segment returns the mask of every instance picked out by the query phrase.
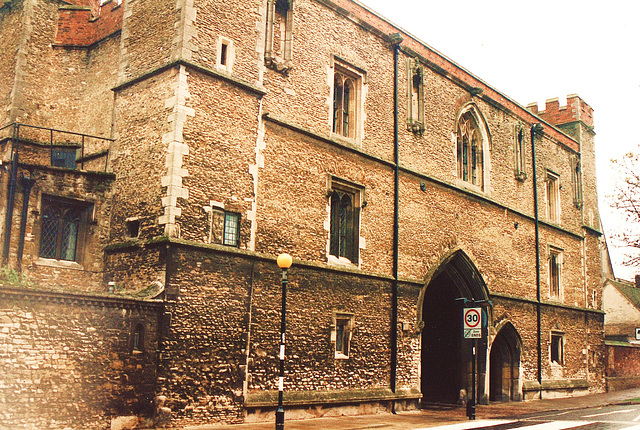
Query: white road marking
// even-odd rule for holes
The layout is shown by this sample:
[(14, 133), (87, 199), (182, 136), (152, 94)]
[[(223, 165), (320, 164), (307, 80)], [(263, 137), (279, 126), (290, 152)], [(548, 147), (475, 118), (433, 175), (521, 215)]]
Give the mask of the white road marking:
[(585, 418), (600, 416), (615, 414), (619, 413), (623, 413), (632, 412), (636, 410), (637, 409), (628, 409), (626, 410), (621, 410), (608, 412), (595, 414), (581, 416)]
[(550, 420), (553, 417), (574, 413), (575, 413), (575, 410), (570, 410), (568, 411), (555, 413), (555, 412), (551, 413), (547, 413), (544, 415), (535, 416), (531, 417), (528, 417), (522, 420), (523, 421)]
[(416, 430), (436, 430), (434, 429), (443, 430), (465, 430), (504, 424), (514, 423), (517, 420), (477, 420), (473, 421), (466, 421), (454, 424), (435, 427), (413, 429)]
[[(440, 426), (436, 427), (413, 429), (416, 430), (467, 430), (490, 426), (507, 424), (517, 422), (514, 420), (479, 420), (477, 421), (472, 421), (462, 422), (450, 425)], [(521, 427), (518, 427), (517, 430), (564, 430), (569, 428), (582, 426), (595, 423), (592, 421), (555, 421)]]
[(640, 420), (640, 415), (638, 416), (631, 421), (634, 421), (635, 422)]
[(595, 423), (592, 421), (555, 421), (551, 422), (544, 423), (523, 427), (519, 427), (518, 430), (561, 430)]

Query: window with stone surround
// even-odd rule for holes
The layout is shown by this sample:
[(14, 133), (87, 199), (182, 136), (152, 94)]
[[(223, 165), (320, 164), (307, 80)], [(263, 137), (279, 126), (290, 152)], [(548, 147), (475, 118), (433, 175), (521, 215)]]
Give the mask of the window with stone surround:
[(562, 296), (562, 289), (561, 280), (562, 268), (563, 252), (561, 249), (554, 247), (549, 247), (548, 271), (549, 293), (549, 298), (557, 300), (561, 300)]
[(142, 352), (144, 349), (144, 326), (140, 323), (136, 325), (132, 335), (132, 350), (135, 354), (135, 352)]
[(457, 174), (459, 179), (480, 189), (484, 189), (484, 176), (485, 154), (485, 134), (480, 126), (480, 116), (476, 109), (473, 105), (469, 105), (462, 113), (457, 121), (456, 132)]
[(208, 236), (204, 239), (209, 243), (238, 247), (240, 246), (240, 236), (242, 224), (242, 219), (240, 213), (225, 210), (223, 203), (219, 202), (211, 201), (209, 206), (204, 206), (203, 209), (208, 215), (209, 229)]
[(330, 183), (328, 192), (330, 209), (329, 259), (330, 262), (348, 263), (356, 265), (359, 263), (359, 234), (360, 214), (363, 198), (364, 188), (360, 186), (344, 181), (334, 177), (330, 177)]
[(335, 59), (333, 67), (333, 103), (332, 134), (355, 140), (359, 137), (358, 132), (360, 124), (360, 100), (362, 92), (363, 73), (354, 67)]
[(292, 49), (293, 11), (293, 0), (267, 0), (266, 21), (265, 48), (265, 65), (279, 72), (286, 73), (291, 69)]
[(69, 261), (78, 261), (80, 256), (80, 250), (88, 219), (88, 213), (91, 207), (89, 203), (51, 196), (43, 195), (41, 205), (41, 222), (39, 256), (41, 258)]
[(331, 341), (334, 347), (334, 357), (337, 359), (345, 359), (349, 358), (352, 334), (353, 331), (354, 315), (349, 313), (334, 312), (333, 317), (331, 335)]
[(550, 340), (550, 359), (551, 363), (562, 366), (564, 363), (564, 334), (559, 332), (552, 332)]
[(408, 130), (417, 134), (421, 134), (425, 131), (424, 120), (424, 101), (423, 68), (417, 59), (407, 59), (407, 126)]
[(216, 69), (224, 72), (231, 73), (235, 56), (235, 51), (233, 41), (227, 38), (220, 36), (217, 42), (217, 52)]
[(560, 223), (560, 176), (550, 171), (547, 170), (546, 181), (547, 216), (548, 222), (556, 223)]
[(525, 131), (521, 123), (515, 127), (514, 144), (515, 166), (514, 170), (516, 179), (523, 181), (527, 178), (526, 169), (525, 158), (526, 150)]
[(224, 221), (223, 244), (225, 245), (237, 247), (239, 246), (240, 228), (240, 214), (236, 213), (229, 212), (225, 212), (224, 217)]

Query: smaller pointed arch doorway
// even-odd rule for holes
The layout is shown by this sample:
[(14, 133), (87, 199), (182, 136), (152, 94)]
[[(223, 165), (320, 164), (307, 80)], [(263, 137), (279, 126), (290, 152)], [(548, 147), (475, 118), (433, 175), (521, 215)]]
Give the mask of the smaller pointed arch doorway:
[(489, 400), (497, 402), (520, 401), (522, 398), (521, 391), (520, 376), (521, 340), (519, 335), (515, 328), (511, 323), (507, 323), (497, 334), (492, 344), (490, 352), (489, 378), (490, 392), (490, 396)]

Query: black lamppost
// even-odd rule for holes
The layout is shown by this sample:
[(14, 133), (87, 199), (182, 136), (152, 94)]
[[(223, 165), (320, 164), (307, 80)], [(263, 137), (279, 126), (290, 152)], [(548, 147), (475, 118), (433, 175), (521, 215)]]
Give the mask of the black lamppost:
[(284, 430), (284, 414), (283, 401), (284, 379), (285, 342), (286, 320), (286, 297), (288, 280), (287, 277), (287, 270), (292, 266), (292, 257), (288, 254), (284, 253), (277, 256), (277, 264), (282, 270), (282, 294), (281, 317), (280, 342), (279, 355), (280, 362), (279, 365), (279, 379), (278, 383), (279, 387), (278, 402), (278, 407), (276, 411), (276, 430)]

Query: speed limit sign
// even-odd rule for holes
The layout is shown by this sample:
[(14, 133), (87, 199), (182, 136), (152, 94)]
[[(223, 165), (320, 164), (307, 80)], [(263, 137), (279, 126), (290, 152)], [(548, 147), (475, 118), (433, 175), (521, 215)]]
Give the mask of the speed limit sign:
[(463, 332), (464, 338), (481, 338), (482, 336), (481, 330), (482, 324), (481, 308), (477, 307), (472, 308), (464, 308), (463, 313)]

